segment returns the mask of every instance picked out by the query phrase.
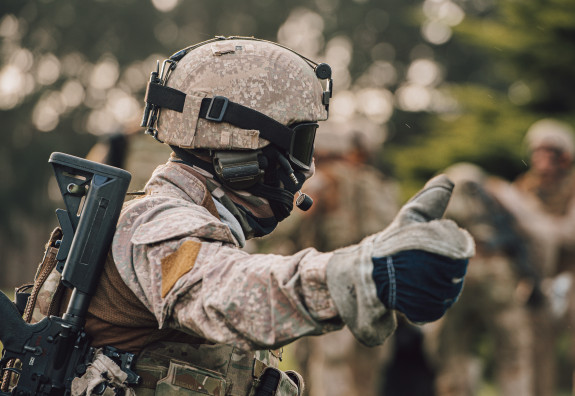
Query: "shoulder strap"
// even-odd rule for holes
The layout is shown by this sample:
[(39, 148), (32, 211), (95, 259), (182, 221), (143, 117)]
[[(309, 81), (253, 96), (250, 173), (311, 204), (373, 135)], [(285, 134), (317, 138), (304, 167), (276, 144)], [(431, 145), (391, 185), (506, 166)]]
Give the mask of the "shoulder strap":
[(28, 323), (34, 323), (49, 315), (56, 314), (59, 305), (57, 300), (60, 295), (63, 287), (60, 282), (61, 276), (59, 272), (55, 269), (57, 262), (56, 258), (59, 247), (58, 241), (62, 239), (62, 231), (60, 227), (56, 227), (53, 231), (47, 244), (44, 256), (39, 266), (35, 276), (33, 288), (27, 302), (23, 317)]

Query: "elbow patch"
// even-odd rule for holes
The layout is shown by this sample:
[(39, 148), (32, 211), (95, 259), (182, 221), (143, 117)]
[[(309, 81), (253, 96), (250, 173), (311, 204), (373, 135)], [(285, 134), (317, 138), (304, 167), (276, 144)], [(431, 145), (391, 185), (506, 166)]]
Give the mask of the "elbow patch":
[(161, 260), (162, 274), (162, 298), (165, 297), (179, 279), (193, 268), (202, 244), (196, 241), (187, 240), (174, 252)]

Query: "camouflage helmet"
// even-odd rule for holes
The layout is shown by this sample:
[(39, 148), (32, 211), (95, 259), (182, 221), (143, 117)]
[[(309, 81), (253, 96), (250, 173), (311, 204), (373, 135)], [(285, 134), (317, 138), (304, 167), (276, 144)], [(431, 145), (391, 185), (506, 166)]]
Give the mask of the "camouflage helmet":
[[(146, 97), (147, 107), (142, 124), (159, 140), (170, 145), (188, 149), (233, 150), (254, 150), (266, 146), (271, 142), (286, 147), (293, 144), (293, 138), (286, 137), (294, 124), (327, 120), (329, 100), (331, 96), (331, 70), (328, 65), (316, 63), (279, 44), (253, 38), (239, 37), (218, 37), (177, 52), (164, 62), (162, 69), (153, 73)], [(250, 112), (228, 116), (236, 108), (252, 110)], [(321, 79), (328, 80), (325, 90)], [(257, 122), (246, 121), (256, 118)]]
[(575, 146), (573, 134), (573, 129), (568, 124), (551, 118), (542, 119), (534, 123), (528, 130), (525, 138), (525, 142), (529, 151), (532, 152), (536, 149), (542, 147), (549, 147), (555, 149), (573, 156), (575, 150)]

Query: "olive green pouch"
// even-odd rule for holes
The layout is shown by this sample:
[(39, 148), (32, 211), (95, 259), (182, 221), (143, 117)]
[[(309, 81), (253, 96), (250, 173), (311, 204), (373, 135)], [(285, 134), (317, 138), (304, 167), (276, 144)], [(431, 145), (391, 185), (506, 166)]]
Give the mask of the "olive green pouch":
[(212, 371), (198, 368), (182, 362), (171, 360), (169, 367), (168, 372), (166, 377), (158, 381), (155, 393), (156, 396), (185, 396), (209, 395), (212, 396), (224, 396), (226, 393), (226, 381), (219, 373)]

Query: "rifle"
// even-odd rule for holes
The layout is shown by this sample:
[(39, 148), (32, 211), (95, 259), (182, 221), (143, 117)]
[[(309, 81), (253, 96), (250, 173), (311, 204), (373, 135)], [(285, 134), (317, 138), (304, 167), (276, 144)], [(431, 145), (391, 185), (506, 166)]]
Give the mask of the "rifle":
[(520, 278), (530, 281), (533, 285), (533, 289), (527, 301), (528, 306), (533, 308), (542, 305), (545, 298), (541, 289), (542, 280), (541, 276), (538, 272), (532, 258), (529, 243), (526, 237), (519, 229), (516, 218), (483, 186), (475, 182), (467, 182), (463, 185), (465, 192), (478, 198), (480, 203), (485, 209), (484, 218), (480, 219), (488, 222), (493, 226), (495, 233), (486, 243), (486, 247), (490, 252), (501, 251), (505, 253), (510, 258), (516, 273)]
[(61, 153), (52, 153), (49, 160), (52, 165), (67, 210), (57, 209), (56, 214), (63, 232), (57, 256), (57, 270), (61, 272), (63, 285), (72, 290), (70, 301), (62, 317), (49, 316), (34, 324), (29, 324), (24, 321), (19, 311), (6, 295), (0, 292), (0, 339), (4, 348), (0, 362), (1, 376), (10, 378), (12, 372), (17, 374), (17, 383), (10, 392), (6, 387), (0, 390), (0, 396), (69, 395), (72, 380), (84, 373), (94, 351), (90, 346), (90, 340), (84, 329), (86, 314), (92, 297), (95, 292), (113, 236), (131, 176), (128, 171)]

